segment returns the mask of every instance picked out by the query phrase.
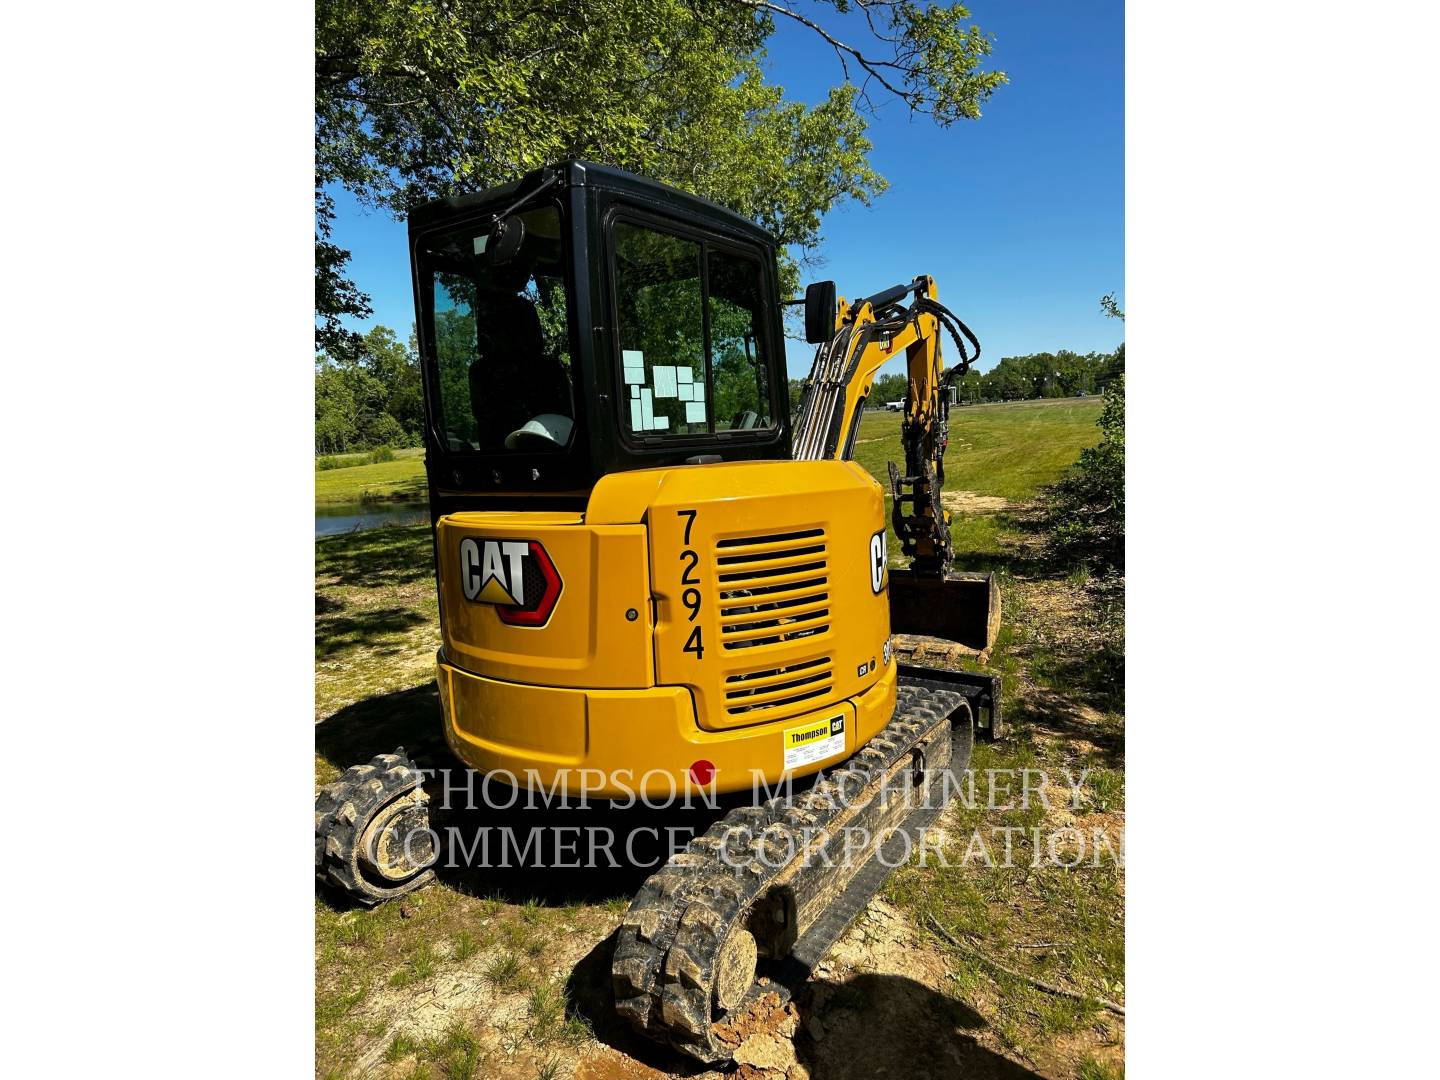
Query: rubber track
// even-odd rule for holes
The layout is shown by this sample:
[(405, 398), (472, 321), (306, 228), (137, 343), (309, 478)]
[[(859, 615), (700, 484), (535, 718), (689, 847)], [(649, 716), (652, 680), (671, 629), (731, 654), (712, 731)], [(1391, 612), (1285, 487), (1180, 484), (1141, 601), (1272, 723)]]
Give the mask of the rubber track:
[(422, 776), (401, 747), (395, 753), (377, 755), (368, 764), (351, 767), (336, 781), (321, 788), (315, 803), (315, 867), (318, 880), (342, 890), (357, 902), (372, 905), (413, 891), (433, 881), (433, 870), (427, 869), (409, 880), (393, 885), (382, 884), (365, 875), (357, 863), (359, 840), (375, 813), (398, 798), (420, 787)]
[[(800, 851), (802, 830), (820, 828), (844, 809), (840, 793), (858, 791), (902, 757), (935, 722), (951, 714), (965, 700), (959, 693), (903, 686), (898, 690), (896, 712), (883, 730), (840, 767), (803, 793), (733, 810), (648, 879), (634, 897), (619, 931), (611, 970), (616, 1011), (640, 1032), (710, 1065), (730, 1060), (731, 1050), (713, 1036), (712, 1025), (723, 1018), (712, 1010), (715, 964), (722, 944), (784, 867), (786, 851)], [(729, 835), (728, 863), (719, 857)]]

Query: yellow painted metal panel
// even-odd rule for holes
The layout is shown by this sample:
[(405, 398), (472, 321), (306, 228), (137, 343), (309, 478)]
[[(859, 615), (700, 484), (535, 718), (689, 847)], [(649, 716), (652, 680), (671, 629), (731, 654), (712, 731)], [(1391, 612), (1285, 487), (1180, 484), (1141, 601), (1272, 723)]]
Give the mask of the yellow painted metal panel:
[[(889, 629), (886, 591), (872, 589), (869, 539), (884, 528), (882, 489), (871, 477), (839, 461), (726, 463), (667, 470), (651, 497), (648, 516), (652, 591), (656, 601), (655, 656), (657, 684), (689, 687), (695, 697), (699, 725), (708, 731), (721, 731), (798, 715), (861, 694), (878, 680)], [(726, 696), (756, 678), (767, 679), (817, 659), (829, 660), (832, 678), (818, 695), (813, 684), (788, 703), (783, 696), (768, 698), (768, 709)]]
[[(654, 683), (650, 592), (646, 562), (646, 531), (642, 525), (589, 526), (576, 514), (467, 512), (443, 516), (438, 525), (438, 552), (443, 640), (446, 655), (460, 668), (499, 679), (555, 687), (647, 687)], [(468, 540), (480, 543), (534, 541), (542, 545), (561, 581), (558, 598), (543, 626), (507, 626), (497, 605), (466, 598), (462, 576), (462, 544)]]
[(873, 687), (855, 701), (832, 702), (782, 720), (721, 731), (706, 731), (697, 726), (691, 693), (681, 687), (656, 687), (641, 690), (583, 689), (520, 685), (471, 674), (441, 660), (438, 665), (447, 741), (460, 761), (482, 772), (508, 772), (522, 785), (538, 784), (550, 789), (561, 780), (570, 792), (620, 799), (642, 795), (661, 800), (674, 791), (684, 791), (692, 764), (704, 760), (715, 768), (711, 789), (720, 793), (752, 789), (758, 781), (773, 786), (781, 779), (785, 730), (815, 720), (844, 717), (846, 733), (844, 751), (792, 771), (795, 779), (832, 766), (859, 748), (889, 717), (895, 699), (896, 665), (883, 666)]

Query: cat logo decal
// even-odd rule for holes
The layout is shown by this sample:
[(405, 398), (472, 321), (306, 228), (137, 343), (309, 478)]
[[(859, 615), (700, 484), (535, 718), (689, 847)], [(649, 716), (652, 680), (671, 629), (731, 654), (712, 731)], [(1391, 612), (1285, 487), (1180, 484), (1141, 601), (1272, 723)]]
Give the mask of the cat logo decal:
[(460, 580), (466, 600), (495, 606), (500, 620), (508, 625), (537, 628), (545, 625), (554, 609), (564, 585), (553, 562), (541, 544), (533, 540), (487, 539), (479, 540), (467, 537), (459, 545)]

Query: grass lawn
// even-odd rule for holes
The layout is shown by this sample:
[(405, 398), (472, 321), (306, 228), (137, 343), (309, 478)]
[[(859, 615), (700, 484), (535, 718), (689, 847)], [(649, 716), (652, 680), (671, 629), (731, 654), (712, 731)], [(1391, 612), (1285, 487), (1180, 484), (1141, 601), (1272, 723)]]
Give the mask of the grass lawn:
[[(958, 565), (961, 569), (1006, 571), (1008, 543), (1004, 540), (1009, 509), (1034, 497), (1040, 488), (1054, 481), (1077, 458), (1081, 450), (1100, 441), (1095, 423), (1103, 404), (1099, 397), (952, 407), (944, 489), (953, 518), (952, 531)], [(887, 461), (903, 466), (899, 413), (874, 410), (866, 412), (854, 448), (855, 458), (889, 489)], [(894, 532), (887, 519), (888, 542), (894, 564), (902, 562)]]
[[(1102, 398), (1094, 397), (951, 407), (949, 443), (946, 456), (946, 489), (1017, 501), (1032, 498), (1039, 488), (1054, 481), (1077, 457), (1080, 450), (1099, 441), (1099, 431), (1094, 425), (1102, 407)], [(899, 441), (900, 413), (872, 410), (865, 413), (855, 447), (855, 459), (887, 484), (886, 461), (904, 465)]]
[(395, 450), (395, 461), (368, 463), (364, 454), (338, 455), (341, 460), (355, 462), (340, 468), (315, 470), (315, 499), (317, 504), (333, 504), (356, 505), (369, 502), (402, 501), (424, 502), (426, 498), (423, 448)]
[[(967, 407), (953, 410), (946, 490), (956, 498), (955, 531), (960, 568), (993, 567), (1003, 583), (1004, 623), (989, 666), (1003, 675), (1009, 734), (1000, 744), (976, 747), (977, 800), (948, 808), (935, 834), (950, 864), (902, 867), (816, 973), (800, 1005), (804, 1023), (792, 1047), (812, 1076), (869, 1076), (885, 1067), (935, 1076), (1022, 1075), (1102, 1080), (1123, 1076), (1124, 1020), (1093, 999), (1124, 1003), (1123, 866), (1090, 858), (1097, 833), (1124, 851), (1123, 583), (1047, 565), (1027, 501), (1097, 438), (1098, 399)], [(608, 940), (638, 880), (588, 871), (582, 880), (453, 878), (374, 911), (352, 909), (324, 894), (316, 898), (316, 1075), (324, 1077), (566, 1077), (702, 1075), (662, 1050), (630, 1040), (607, 1021)], [(316, 784), (346, 768), (402, 744), (423, 764), (445, 764), (432, 664), (438, 636), (428, 527), (417, 525), (329, 537), (316, 542)], [(886, 457), (899, 457), (897, 416), (873, 412), (863, 420), (856, 456), (884, 482)], [(1045, 770), (1047, 805), (985, 782), (986, 770)], [(326, 478), (408, 465), (422, 490), (418, 460), (317, 472), (317, 489)], [(1053, 835), (1066, 862), (1084, 837), (1086, 855), (1068, 870), (1043, 858)], [(1088, 996), (1079, 1002), (1036, 989), (1034, 979)], [(1008, 866), (1004, 857), (1004, 828), (1013, 841)], [(974, 849), (979, 834), (990, 862)]]

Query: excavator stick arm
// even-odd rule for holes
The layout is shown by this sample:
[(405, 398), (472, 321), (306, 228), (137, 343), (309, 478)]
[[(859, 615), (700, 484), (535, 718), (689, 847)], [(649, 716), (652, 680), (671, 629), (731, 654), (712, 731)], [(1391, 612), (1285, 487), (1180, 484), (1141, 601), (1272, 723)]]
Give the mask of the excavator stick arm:
[[(889, 463), (893, 527), (903, 555), (912, 557), (910, 568), (890, 574), (891, 628), (894, 634), (948, 639), (964, 652), (985, 656), (993, 644), (1000, 620), (1000, 596), (992, 574), (961, 574), (950, 569), (954, 556), (949, 515), (940, 498), (948, 439), (949, 385), (980, 353), (975, 335), (938, 300), (934, 279), (924, 275), (849, 305), (841, 299), (835, 311), (835, 335), (820, 344), (795, 425), (795, 459), (850, 458), (866, 401), (881, 365), (904, 352), (908, 385), (900, 429), (905, 466)], [(940, 328), (948, 331), (961, 355), (958, 364), (946, 372), (941, 353)], [(962, 334), (975, 349), (967, 353)]]

